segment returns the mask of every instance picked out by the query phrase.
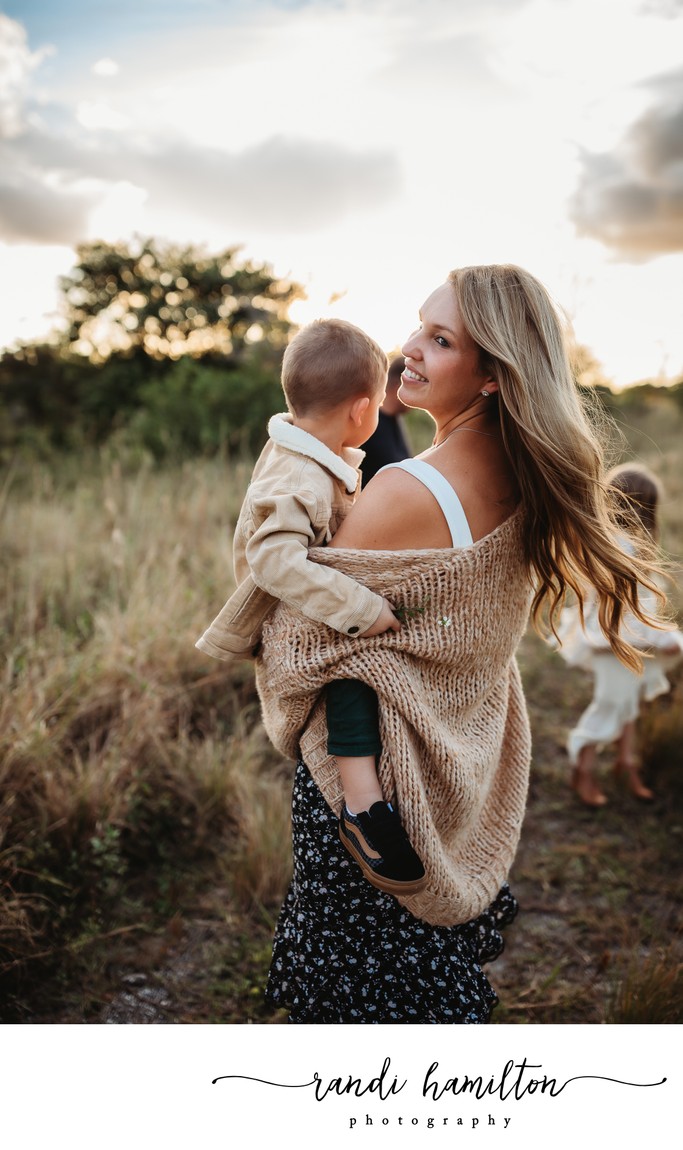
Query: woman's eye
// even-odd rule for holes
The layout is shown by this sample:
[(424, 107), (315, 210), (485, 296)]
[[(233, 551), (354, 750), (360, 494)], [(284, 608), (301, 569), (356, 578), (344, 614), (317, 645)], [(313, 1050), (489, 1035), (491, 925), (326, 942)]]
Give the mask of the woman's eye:
[(435, 337), (435, 341), (442, 347), (448, 348), (450, 346), (448, 342), (445, 337), (439, 335)]

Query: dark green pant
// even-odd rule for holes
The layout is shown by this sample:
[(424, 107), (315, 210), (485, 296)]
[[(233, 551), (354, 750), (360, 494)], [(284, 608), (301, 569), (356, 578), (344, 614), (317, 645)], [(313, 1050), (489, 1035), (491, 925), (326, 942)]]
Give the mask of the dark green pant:
[(354, 757), (379, 754), (381, 750), (377, 697), (373, 689), (362, 681), (345, 679), (332, 681), (326, 687), (326, 703), (328, 734), (327, 750), (330, 754)]

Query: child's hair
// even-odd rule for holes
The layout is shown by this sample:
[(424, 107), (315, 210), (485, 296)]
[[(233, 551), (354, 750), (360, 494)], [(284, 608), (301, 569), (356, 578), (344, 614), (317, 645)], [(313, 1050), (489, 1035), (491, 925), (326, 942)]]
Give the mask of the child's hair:
[(658, 537), (657, 507), (662, 493), (660, 482), (652, 472), (643, 465), (633, 462), (620, 464), (609, 471), (606, 478), (610, 491), (614, 497), (616, 523), (626, 531), (639, 535), (644, 531), (655, 541)]
[(295, 415), (300, 416), (315, 412), (324, 412), (347, 400), (360, 395), (373, 395), (385, 384), (388, 366), (387, 356), (377, 343), (359, 328), (349, 322), (337, 319), (319, 319), (308, 324), (300, 330), (286, 348), (283, 359), (281, 381), (289, 409)]
[(564, 324), (545, 287), (529, 273), (513, 264), (458, 268), (449, 275), (465, 327), (480, 349), (480, 368), (495, 378), (500, 389), (496, 399), (504, 443), (517, 480), (527, 519), (525, 535), (526, 558), (536, 588), (531, 611), (536, 625), (545, 611), (552, 632), (569, 588), (575, 593), (582, 613), (587, 584), (596, 590), (600, 625), (615, 654), (629, 667), (639, 670), (643, 663), (638, 653), (619, 633), (622, 614), (629, 607), (640, 620), (653, 624), (638, 603), (639, 582), (663, 599), (652, 578), (653, 568), (642, 553), (632, 557), (620, 545), (615, 514), (607, 490), (602, 447), (592, 427), (570, 367)]

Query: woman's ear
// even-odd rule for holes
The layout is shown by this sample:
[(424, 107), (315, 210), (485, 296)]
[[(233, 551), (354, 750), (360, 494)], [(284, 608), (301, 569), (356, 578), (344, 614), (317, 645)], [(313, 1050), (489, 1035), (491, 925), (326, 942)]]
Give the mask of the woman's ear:
[(366, 412), (370, 404), (370, 398), (367, 396), (361, 396), (354, 400), (350, 409), (350, 418), (356, 427), (360, 427)]
[(495, 374), (495, 363), (492, 357), (482, 351), (480, 351), (479, 368), (479, 374), (482, 381), (481, 392), (490, 395), (496, 394), (499, 390), (499, 386)]

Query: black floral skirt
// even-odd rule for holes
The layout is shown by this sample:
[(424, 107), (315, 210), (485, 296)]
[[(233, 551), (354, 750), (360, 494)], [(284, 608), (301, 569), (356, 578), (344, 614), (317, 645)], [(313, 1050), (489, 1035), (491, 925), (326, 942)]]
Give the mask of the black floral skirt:
[(303, 762), (297, 764), (293, 793), (293, 878), (276, 927), (266, 998), (274, 1006), (288, 1008), (291, 1023), (466, 1023), (487, 1023), (498, 1000), (481, 967), (496, 958), (504, 947), (501, 928), (513, 921), (518, 906), (506, 883), (488, 910), (470, 922), (453, 927), (433, 926), (412, 916), (393, 896), (383, 893), (369, 883), (339, 840), (337, 821)]

